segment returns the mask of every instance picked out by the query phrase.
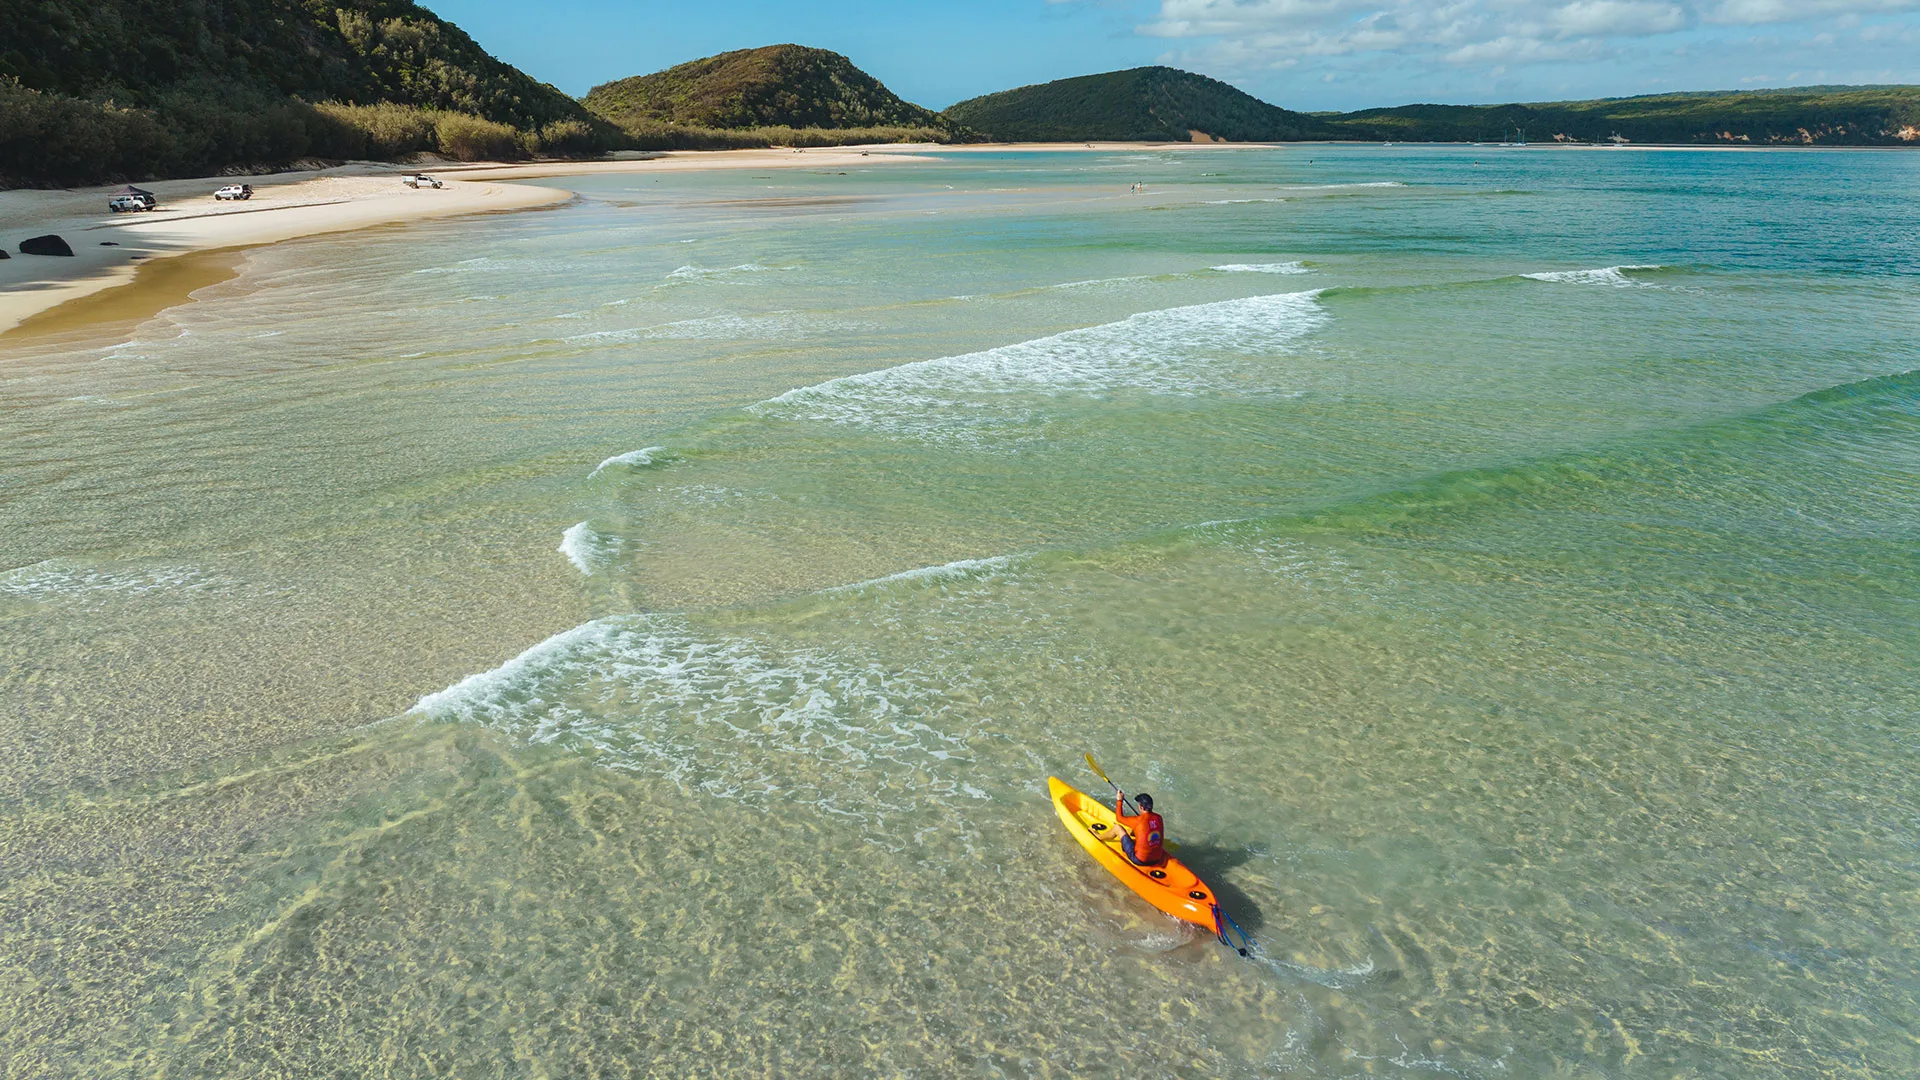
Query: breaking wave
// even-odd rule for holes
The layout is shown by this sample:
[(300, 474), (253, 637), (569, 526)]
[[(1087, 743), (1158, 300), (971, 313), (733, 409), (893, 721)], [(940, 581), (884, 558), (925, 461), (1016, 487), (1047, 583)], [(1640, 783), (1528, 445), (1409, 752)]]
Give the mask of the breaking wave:
[(1636, 280), (1628, 275), (1633, 273), (1662, 270), (1662, 266), (1655, 264), (1627, 264), (1594, 269), (1529, 273), (1519, 276), (1533, 280), (1555, 283), (1604, 285), (1615, 287), (1651, 287), (1651, 283)]
[(740, 275), (773, 271), (779, 268), (751, 262), (722, 268), (703, 268), (690, 265), (683, 265), (665, 275), (667, 284), (698, 282), (729, 278)]
[(1013, 566), (1020, 556), (999, 556), (986, 558), (961, 560), (944, 564), (911, 569), (890, 575), (823, 590), (828, 595), (862, 591), (898, 583), (930, 584), (977, 580), (995, 575)]
[(1328, 321), (1314, 291), (1244, 298), (1140, 313), (1117, 322), (1079, 329), (978, 352), (915, 362), (802, 387), (749, 407), (749, 413), (767, 418), (858, 425), (904, 435), (972, 440), (994, 427), (1031, 422), (1044, 399), (1066, 395), (1094, 395), (1130, 390), (1165, 395), (1191, 396), (1211, 392), (1280, 392), (1285, 389), (1260, 376), (1254, 361), (1288, 349)]
[(1293, 275), (1313, 272), (1300, 261), (1292, 261), (1281, 263), (1247, 264), (1227, 264), (1210, 267), (1212, 271), (1222, 273), (1259, 273)]
[(477, 723), (524, 740), (593, 754), (598, 764), (660, 777), (693, 794), (758, 801), (796, 801), (869, 820), (961, 798), (986, 799), (989, 795), (966, 782), (970, 740), (985, 737), (985, 722), (939, 689), (945, 680), (937, 673), (891, 668), (833, 651), (780, 646), (748, 636), (697, 632), (681, 615), (620, 615), (590, 622), (544, 640), (505, 663), (420, 699), (409, 714), (438, 721)]
[(589, 522), (582, 521), (566, 529), (563, 533), (562, 540), (557, 550), (567, 558), (582, 574), (591, 575), (604, 564), (614, 545), (608, 538), (596, 532)]
[(664, 463), (672, 457), (671, 451), (662, 446), (652, 446), (627, 452), (607, 458), (592, 470), (588, 478), (592, 479), (608, 468), (617, 466), (633, 469), (645, 468)]

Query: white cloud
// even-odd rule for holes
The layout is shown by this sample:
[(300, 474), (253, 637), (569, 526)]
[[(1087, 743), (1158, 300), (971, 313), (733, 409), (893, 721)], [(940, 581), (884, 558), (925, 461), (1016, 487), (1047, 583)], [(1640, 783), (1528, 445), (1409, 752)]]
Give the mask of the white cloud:
[(1740, 27), (1784, 23), (1816, 23), (1816, 32), (1857, 25), (1860, 16), (1920, 11), (1920, 0), (1161, 0), (1158, 18), (1137, 28), (1142, 35), (1193, 41), (1198, 48), (1173, 58), (1199, 61), (1218, 70), (1248, 72), (1288, 67), (1305, 58), (1409, 56), (1463, 68), (1600, 60), (1634, 43), (1703, 27)]

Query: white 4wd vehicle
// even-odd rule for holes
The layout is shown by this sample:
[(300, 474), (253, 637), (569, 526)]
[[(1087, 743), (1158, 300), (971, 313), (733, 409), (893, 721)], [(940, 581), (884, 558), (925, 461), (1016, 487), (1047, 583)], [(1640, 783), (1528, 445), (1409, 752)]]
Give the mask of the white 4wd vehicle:
[(115, 213), (151, 210), (154, 205), (152, 201), (142, 196), (121, 194), (111, 197), (109, 201), (109, 210)]
[(402, 183), (411, 188), (429, 188), (439, 189), (443, 187), (442, 182), (436, 178), (425, 174), (407, 174), (402, 176)]
[(246, 200), (251, 198), (253, 191), (249, 185), (243, 184), (232, 184), (219, 188), (213, 195), (218, 200)]

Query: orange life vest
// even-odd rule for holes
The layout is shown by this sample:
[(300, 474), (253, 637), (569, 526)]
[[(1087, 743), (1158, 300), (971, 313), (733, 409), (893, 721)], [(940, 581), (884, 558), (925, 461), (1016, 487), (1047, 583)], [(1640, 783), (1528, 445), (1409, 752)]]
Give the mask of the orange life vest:
[(1131, 817), (1123, 815), (1124, 801), (1116, 800), (1116, 816), (1121, 824), (1129, 830), (1133, 839), (1133, 858), (1139, 863), (1157, 863), (1166, 860), (1163, 848), (1164, 826), (1162, 816), (1149, 810)]

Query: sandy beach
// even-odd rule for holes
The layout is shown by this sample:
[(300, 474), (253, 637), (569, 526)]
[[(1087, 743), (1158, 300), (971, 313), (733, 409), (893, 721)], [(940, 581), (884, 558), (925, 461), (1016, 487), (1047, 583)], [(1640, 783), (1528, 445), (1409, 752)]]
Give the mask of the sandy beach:
[[(238, 249), (303, 237), (448, 216), (528, 209), (567, 201), (570, 191), (506, 183), (516, 179), (608, 173), (818, 167), (930, 160), (908, 148), (888, 147), (625, 154), (603, 161), (411, 165), (360, 162), (319, 170), (147, 182), (138, 186), (155, 193), (159, 204), (152, 212), (112, 213), (107, 200), (121, 185), (55, 190), (0, 190), (0, 245), (11, 257), (0, 262), (0, 335), (11, 337), (82, 330), (88, 325), (142, 318), (187, 298), (192, 291), (232, 275)], [(20, 255), (21, 240), (51, 233), (64, 237), (74, 251), (73, 257)], [(248, 201), (217, 201), (211, 193), (229, 183), (250, 183), (256, 194)], [(443, 189), (412, 189), (401, 184), (401, 175), (425, 170), (443, 181)]]
[[(142, 183), (160, 199), (155, 211), (115, 214), (105, 205), (120, 184), (71, 189), (0, 191), (0, 247), (12, 257), (0, 261), (0, 338), (80, 333), (91, 327), (142, 319), (188, 298), (193, 291), (231, 277), (241, 249), (297, 238), (449, 216), (528, 209), (565, 202), (572, 194), (559, 188), (522, 186), (511, 181), (556, 177), (778, 168), (837, 168), (932, 161), (927, 149), (950, 154), (1138, 151), (1146, 149), (1217, 150), (1271, 149), (1280, 144), (1101, 142), (940, 145), (895, 144), (803, 149), (781, 148), (726, 151), (626, 152), (600, 160), (401, 164), (367, 162), (254, 176), (205, 177)], [(19, 255), (21, 240), (50, 233), (64, 237), (75, 251), (72, 257)], [(216, 201), (211, 192), (228, 183), (250, 183), (256, 192), (249, 201)], [(410, 190), (399, 177), (423, 170), (443, 180), (442, 189)], [(1632, 147), (1628, 149), (1701, 149), (1770, 153), (1779, 147)]]

